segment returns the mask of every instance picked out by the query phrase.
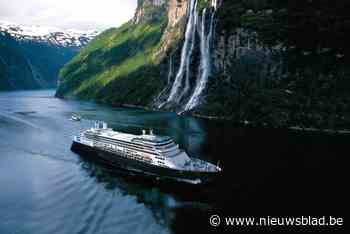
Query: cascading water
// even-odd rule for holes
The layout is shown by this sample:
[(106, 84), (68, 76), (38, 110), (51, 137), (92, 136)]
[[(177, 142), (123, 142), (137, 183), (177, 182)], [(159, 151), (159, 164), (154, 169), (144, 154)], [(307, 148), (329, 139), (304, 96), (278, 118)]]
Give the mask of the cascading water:
[(211, 6), (216, 10), (217, 10), (218, 4), (218, 0), (212, 0), (211, 2)]
[(190, 76), (191, 72), (190, 71), (190, 67), (192, 59), (192, 55), (195, 47), (196, 31), (197, 24), (198, 20), (198, 15), (196, 10), (197, 8), (197, 1), (195, 5), (194, 20), (194, 26), (192, 31), (192, 35), (191, 46), (189, 51), (188, 58), (186, 62), (186, 75), (185, 86), (183, 90), (178, 97), (178, 100), (181, 100), (182, 97), (190, 91)]
[(171, 80), (173, 76), (173, 58), (171, 54), (169, 61), (169, 66), (167, 79), (167, 83), (166, 87), (162, 90), (156, 98), (155, 97), (154, 104), (155, 102), (158, 108), (162, 108), (166, 103), (166, 102), (159, 103), (163, 94), (167, 91), (169, 86), (171, 82)]
[(179, 89), (180, 89), (183, 82), (184, 75), (186, 75), (186, 87), (189, 87), (189, 76), (187, 80), (187, 77), (189, 73), (189, 65), (192, 53), (195, 36), (194, 29), (196, 25), (196, 12), (197, 0), (191, 0), (190, 5), (190, 9), (188, 18), (188, 22), (186, 27), (185, 40), (182, 50), (181, 55), (181, 59), (180, 66), (175, 79), (168, 98), (167, 101), (168, 102), (174, 101), (177, 102), (179, 101)]
[[(210, 56), (211, 58), (210, 52), (210, 48), (211, 40), (213, 33), (213, 28), (215, 11), (211, 12), (209, 33), (210, 34), (206, 35), (205, 25), (206, 27), (206, 16), (207, 10), (206, 7), (203, 11), (202, 16), (200, 39), (201, 40), (200, 47), (201, 54), (200, 69), (199, 79), (197, 79), (196, 86), (194, 91), (188, 102), (185, 107), (185, 111), (191, 110), (199, 104), (200, 98), (202, 93), (206, 87), (209, 75), (210, 75), (211, 71)], [(211, 4), (216, 4), (215, 0)], [(213, 5), (215, 10), (216, 5)]]
[(172, 76), (173, 76), (173, 61), (172, 56), (170, 56), (169, 65), (169, 70), (168, 75), (167, 79), (168, 77), (167, 81), (167, 84), (170, 84)]
[(28, 65), (30, 69), (30, 71), (34, 80), (38, 83), (40, 87), (48, 87), (48, 83), (43, 80), (41, 75), (35, 68), (32, 64), (30, 60), (28, 59), (26, 59)]

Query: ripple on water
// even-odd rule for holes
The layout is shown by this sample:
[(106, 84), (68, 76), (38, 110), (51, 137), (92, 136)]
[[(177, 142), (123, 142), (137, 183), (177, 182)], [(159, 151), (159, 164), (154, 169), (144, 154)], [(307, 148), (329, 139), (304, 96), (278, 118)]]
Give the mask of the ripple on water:
[[(69, 121), (70, 113), (77, 112), (92, 119), (99, 119), (103, 116), (111, 117), (118, 113), (89, 104), (62, 101), (34, 92), (33, 96), (41, 98), (30, 98), (31, 94), (21, 92), (18, 98), (13, 94), (7, 96), (0, 93), (0, 168), (7, 168), (11, 163), (12, 167), (5, 171), (0, 169), (0, 181), (7, 184), (0, 184), (15, 187), (1, 191), (0, 197), (7, 200), (0, 200), (1, 210), (0, 233), (52, 234), (57, 233), (61, 234), (138, 233), (165, 233), (169, 231), (157, 221), (152, 210), (139, 200), (135, 188), (122, 179), (111, 178), (103, 173), (90, 167), (85, 167), (80, 158), (70, 151), (73, 136), (83, 130), (92, 126), (93, 120), (83, 120), (79, 122)], [(140, 128), (145, 124), (132, 121), (124, 124), (126, 128), (130, 127)], [(123, 115), (133, 117), (131, 112), (123, 110)], [(116, 126), (121, 127), (122, 122), (115, 122)], [(12, 176), (15, 183), (10, 183)], [(108, 186), (111, 182), (114, 186)], [(12, 194), (16, 195), (11, 199)]]
[(109, 193), (107, 197), (106, 195), (105, 201), (103, 205), (97, 215), (92, 225), (90, 233), (98, 233), (103, 225), (103, 222), (108, 212), (112, 207), (114, 197), (110, 194)]
[(97, 189), (97, 190), (94, 194), (93, 199), (85, 204), (87, 205), (85, 210), (84, 213), (81, 214), (81, 221), (78, 227), (78, 229), (76, 233), (82, 234), (83, 233), (88, 233), (87, 231), (90, 229), (92, 221), (93, 221), (96, 214), (97, 213), (99, 212), (99, 208), (105, 201), (105, 196), (103, 196), (103, 192), (99, 189)]

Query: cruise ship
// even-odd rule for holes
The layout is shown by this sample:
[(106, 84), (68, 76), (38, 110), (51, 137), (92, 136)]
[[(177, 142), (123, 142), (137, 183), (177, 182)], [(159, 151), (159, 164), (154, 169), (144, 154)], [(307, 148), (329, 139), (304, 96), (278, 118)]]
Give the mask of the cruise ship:
[(83, 132), (73, 138), (72, 151), (82, 156), (86, 155), (102, 161), (114, 167), (139, 175), (149, 176), (153, 179), (161, 180), (162, 179), (168, 179), (195, 184), (202, 184), (211, 181), (221, 170), (220, 166), (195, 158), (189, 157), (185, 151), (179, 148), (171, 137), (155, 135), (151, 129), (148, 133), (143, 129), (142, 134), (138, 135), (131, 134), (115, 131), (107, 126), (106, 122), (95, 122), (94, 127)]

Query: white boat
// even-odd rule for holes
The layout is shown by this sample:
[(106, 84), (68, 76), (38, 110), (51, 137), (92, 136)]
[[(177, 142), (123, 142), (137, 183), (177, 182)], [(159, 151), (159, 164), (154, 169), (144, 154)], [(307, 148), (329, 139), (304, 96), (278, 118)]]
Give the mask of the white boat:
[(71, 117), (71, 120), (74, 121), (81, 121), (81, 117), (78, 115), (73, 114)]
[(172, 179), (197, 184), (207, 182), (213, 179), (221, 170), (219, 166), (197, 158), (189, 157), (186, 152), (177, 145), (171, 137), (165, 136), (155, 135), (152, 130), (147, 134), (144, 129), (141, 135), (137, 135), (115, 131), (107, 126), (105, 122), (96, 122), (94, 127), (83, 132), (73, 138), (72, 150), (82, 156), (88, 156), (93, 159), (98, 159), (117, 168), (153, 177), (156, 179), (163, 178)]

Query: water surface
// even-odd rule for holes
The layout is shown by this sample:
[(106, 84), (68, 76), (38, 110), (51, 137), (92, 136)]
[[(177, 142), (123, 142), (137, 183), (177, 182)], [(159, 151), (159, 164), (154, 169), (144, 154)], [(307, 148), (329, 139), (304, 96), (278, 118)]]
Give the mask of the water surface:
[[(40, 91), (0, 92), (0, 233), (23, 233), (27, 234), (56, 233), (187, 233), (190, 226), (201, 232), (217, 231), (209, 226), (208, 217), (215, 213), (234, 216), (250, 215), (294, 215), (341, 215), (345, 208), (346, 189), (345, 160), (349, 137), (291, 132), (282, 130), (240, 128), (228, 122), (210, 121), (181, 116), (170, 113), (111, 107), (90, 102), (61, 100), (54, 97), (54, 90)], [(93, 120), (103, 120), (117, 130), (135, 133), (140, 133), (144, 129), (153, 129), (157, 133), (172, 136), (190, 155), (215, 163), (219, 162), (224, 171), (218, 182), (208, 187), (200, 187), (169, 185), (141, 181), (117, 174), (112, 169), (87, 161), (70, 151), (72, 136), (91, 126)], [(75, 122), (70, 120), (72, 113), (79, 113), (83, 118), (83, 122)]]

